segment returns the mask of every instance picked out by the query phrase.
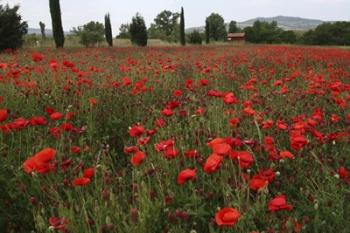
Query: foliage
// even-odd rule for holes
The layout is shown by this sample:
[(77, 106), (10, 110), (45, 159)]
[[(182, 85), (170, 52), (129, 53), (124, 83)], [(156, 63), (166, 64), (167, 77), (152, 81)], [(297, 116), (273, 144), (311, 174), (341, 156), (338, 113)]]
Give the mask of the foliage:
[(128, 24), (121, 24), (120, 28), (119, 29), (119, 33), (117, 37), (117, 38), (122, 39), (129, 39), (131, 38), (130, 33), (130, 25)]
[(39, 24), (41, 32), (42, 38), (43, 39), (47, 38), (46, 37), (45, 30), (45, 24), (44, 23), (40, 21)]
[(180, 39), (181, 45), (184, 45), (182, 46), (186, 45), (185, 32), (185, 23), (184, 10), (182, 6), (181, 8), (180, 23)]
[(210, 33), (209, 22), (207, 19), (205, 22), (205, 36), (206, 44), (209, 44), (210, 42)]
[(231, 21), (229, 24), (228, 34), (229, 33), (236, 33), (240, 31), (240, 30), (237, 25), (237, 22), (235, 21)]
[(65, 40), (63, 28), (62, 23), (61, 15), (60, 0), (49, 0), (50, 11), (51, 15), (52, 23), (53, 36), (55, 41), (56, 47), (57, 48), (63, 48)]
[(18, 14), (19, 6), (9, 7), (9, 5), (0, 5), (0, 52), (6, 49), (16, 49), (22, 46), (24, 41), (23, 37), (27, 32), (28, 27), (27, 23), (22, 21), (22, 17)]
[(105, 37), (107, 42), (110, 47), (113, 47), (113, 39), (111, 23), (110, 19), (110, 15), (108, 14), (106, 14), (105, 17)]
[(257, 45), (240, 47), (226, 46), (139, 49), (135, 48), (121, 48), (65, 49), (58, 52), (51, 49), (25, 50), (10, 54), (1, 54), (0, 76), (4, 77), (0, 83), (0, 226), (1, 232), (19, 232), (124, 233), (196, 232), (200, 233), (295, 232), (312, 232), (347, 233), (350, 226), (350, 162), (349, 127), (350, 117), (348, 96), (350, 52), (344, 49)]
[(170, 42), (177, 42), (179, 39), (179, 25), (178, 20), (180, 16), (178, 13), (174, 13), (170, 11), (165, 10), (160, 13), (157, 16), (154, 20), (154, 24), (153, 22), (148, 30), (149, 39), (150, 38), (155, 39), (159, 39), (164, 40)]
[(294, 44), (297, 42), (297, 36), (295, 32), (294, 31), (288, 30), (289, 31), (284, 31), (280, 32), (279, 38), (281, 42), (281, 43)]
[(291, 31), (284, 31), (278, 27), (276, 20), (270, 23), (269, 22), (255, 21), (252, 27), (245, 27), (244, 31), (246, 35), (246, 40), (253, 43), (265, 43), (269, 44), (276, 43), (289, 43), (291, 44), (296, 42), (297, 41), (297, 37), (295, 32)]
[(148, 36), (146, 25), (144, 20), (142, 16), (138, 13), (132, 18), (132, 22), (130, 25), (129, 30), (132, 44), (140, 46), (147, 46)]
[(210, 38), (216, 41), (222, 40), (226, 40), (226, 38), (227, 34), (224, 20), (222, 16), (218, 14), (214, 13), (211, 14), (211, 15), (207, 17), (206, 22), (208, 22), (209, 28), (209, 32)]
[(314, 30), (310, 30), (303, 35), (302, 39), (302, 43), (308, 44), (321, 45), (350, 45), (350, 22), (335, 22), (333, 23), (325, 23), (320, 25), (315, 29)]
[(95, 47), (96, 45), (104, 40), (104, 36), (105, 32), (104, 25), (101, 23), (92, 21), (90, 22), (77, 28), (73, 28), (73, 32), (78, 36), (80, 37), (80, 43), (87, 47)]
[(192, 32), (187, 35), (188, 39), (188, 43), (193, 44), (202, 44), (202, 38), (201, 34), (198, 31), (194, 31)]

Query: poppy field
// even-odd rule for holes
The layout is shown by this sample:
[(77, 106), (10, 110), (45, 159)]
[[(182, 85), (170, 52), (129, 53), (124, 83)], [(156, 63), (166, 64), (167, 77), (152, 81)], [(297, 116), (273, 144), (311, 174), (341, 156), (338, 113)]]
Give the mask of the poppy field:
[(93, 233), (97, 232), (174, 233), (204, 233), (235, 232), (239, 233), (316, 232), (350, 232), (350, 50), (334, 48), (279, 46), (252, 46), (239, 47), (223, 46), (143, 48), (103, 48), (54, 50), (50, 49), (35, 51), (30, 49), (0, 54), (0, 220), (3, 232), (36, 232)]

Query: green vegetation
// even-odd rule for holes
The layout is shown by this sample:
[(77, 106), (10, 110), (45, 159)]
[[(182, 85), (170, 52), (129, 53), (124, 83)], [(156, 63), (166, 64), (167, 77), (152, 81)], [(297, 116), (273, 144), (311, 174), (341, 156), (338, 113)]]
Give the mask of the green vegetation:
[(181, 10), (180, 25), (180, 41), (182, 46), (186, 45), (185, 34), (185, 23), (184, 10), (182, 6)]
[(207, 17), (206, 22), (208, 23), (209, 33), (210, 39), (212, 39), (215, 41), (217, 41), (222, 40), (222, 41), (226, 40), (226, 38), (227, 34), (224, 20), (222, 16), (218, 14), (214, 13), (211, 14), (211, 15)]
[(42, 41), (43, 40), (46, 38), (45, 29), (45, 24), (44, 23), (40, 21), (39, 24), (42, 37)]
[(106, 14), (105, 17), (105, 37), (107, 42), (110, 47), (113, 47), (113, 41), (112, 28), (110, 19), (110, 15), (108, 14)]
[(97, 22), (92, 21), (82, 26), (77, 28), (73, 28), (73, 32), (80, 38), (80, 43), (84, 45), (86, 47), (95, 47), (96, 45), (104, 40), (104, 36), (105, 30), (103, 24)]
[(147, 30), (144, 19), (143, 18), (138, 12), (132, 19), (132, 23), (130, 25), (129, 30), (131, 38), (131, 41), (133, 45), (143, 46), (147, 46), (148, 37)]
[(336, 22), (334, 23), (325, 23), (320, 25), (314, 30), (310, 30), (303, 35), (301, 42), (302, 43), (313, 45), (350, 45), (350, 22)]
[(179, 39), (179, 25), (178, 20), (180, 16), (178, 13), (169, 11), (167, 10), (163, 10), (165, 11), (160, 12), (156, 17), (148, 30), (149, 38), (156, 39), (161, 39), (165, 41), (172, 42), (177, 42)]
[(119, 27), (119, 32), (120, 32), (117, 37), (117, 38), (122, 39), (129, 39), (131, 38), (130, 33), (130, 25), (128, 24), (121, 24), (120, 29)]
[(235, 21), (231, 21), (229, 24), (228, 34), (229, 33), (235, 33), (240, 32), (240, 30), (237, 25), (237, 22)]
[(55, 40), (56, 48), (63, 48), (65, 40), (64, 33), (62, 25), (61, 15), (60, 2), (59, 0), (49, 0), (50, 10), (51, 15), (52, 23), (53, 36)]
[(6, 49), (16, 49), (22, 46), (24, 41), (23, 37), (27, 32), (28, 27), (27, 23), (22, 21), (22, 17), (18, 13), (19, 7), (18, 5), (11, 8), (9, 5), (0, 5), (0, 52)]
[(256, 21), (252, 27), (245, 27), (244, 31), (246, 35), (246, 39), (248, 42), (255, 43), (265, 43), (269, 44), (276, 43), (295, 43), (296, 41), (296, 34), (292, 31), (284, 31), (280, 28), (278, 27), (277, 22), (274, 21), (270, 23), (266, 22)]
[(202, 44), (202, 38), (201, 34), (197, 31), (196, 30), (192, 32), (187, 35), (188, 39), (188, 43), (191, 44)]

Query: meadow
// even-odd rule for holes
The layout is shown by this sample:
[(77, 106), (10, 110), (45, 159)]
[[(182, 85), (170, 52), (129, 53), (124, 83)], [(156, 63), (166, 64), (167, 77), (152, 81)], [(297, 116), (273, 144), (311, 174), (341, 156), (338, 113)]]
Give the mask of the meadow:
[(350, 49), (292, 46), (222, 46), (152, 47), (146, 48), (38, 49), (25, 49), (0, 55), (0, 225), (4, 232), (57, 232), (74, 233), (117, 232), (154, 233), (161, 232), (178, 233), (271, 232), (350, 232)]

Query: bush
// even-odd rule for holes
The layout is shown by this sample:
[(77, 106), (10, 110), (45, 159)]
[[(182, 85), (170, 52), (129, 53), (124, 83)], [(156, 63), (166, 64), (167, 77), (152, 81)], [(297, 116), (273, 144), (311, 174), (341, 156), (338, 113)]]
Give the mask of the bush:
[(103, 24), (96, 22), (92, 21), (80, 27), (72, 29), (74, 33), (80, 37), (80, 43), (87, 47), (95, 47), (97, 43), (103, 42), (104, 38), (104, 33), (105, 33)]
[(143, 18), (138, 12), (132, 19), (132, 23), (130, 25), (130, 32), (131, 40), (132, 44), (140, 46), (147, 46), (148, 37), (147, 30), (144, 19)]
[(27, 32), (28, 26), (26, 22), (22, 22), (22, 17), (18, 14), (19, 6), (15, 6), (12, 8), (7, 5), (0, 5), (0, 52), (8, 48), (12, 49), (16, 49), (22, 46), (24, 41), (23, 37)]
[(202, 39), (201, 35), (198, 31), (194, 31), (188, 35), (188, 43), (193, 44), (202, 44)]
[(308, 44), (321, 45), (350, 45), (350, 22), (336, 22), (334, 23), (326, 23), (319, 25), (316, 29), (312, 30), (309, 31), (304, 34), (302, 38), (302, 43)]

